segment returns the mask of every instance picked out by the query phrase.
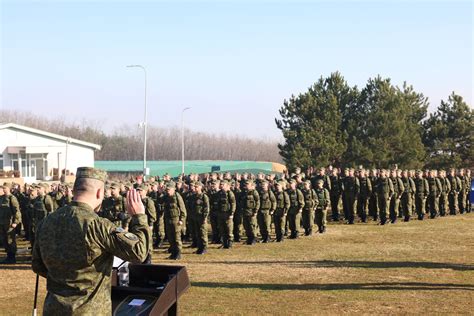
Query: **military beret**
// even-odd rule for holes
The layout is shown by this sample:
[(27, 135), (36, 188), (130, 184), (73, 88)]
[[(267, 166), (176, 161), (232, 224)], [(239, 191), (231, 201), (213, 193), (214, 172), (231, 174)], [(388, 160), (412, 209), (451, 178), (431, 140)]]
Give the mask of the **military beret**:
[(175, 183), (172, 181), (170, 181), (166, 183), (166, 188), (168, 189), (175, 188)]
[(106, 171), (99, 169), (88, 167), (78, 167), (76, 173), (76, 179), (85, 178), (95, 179), (100, 181), (105, 182), (107, 178), (107, 174)]

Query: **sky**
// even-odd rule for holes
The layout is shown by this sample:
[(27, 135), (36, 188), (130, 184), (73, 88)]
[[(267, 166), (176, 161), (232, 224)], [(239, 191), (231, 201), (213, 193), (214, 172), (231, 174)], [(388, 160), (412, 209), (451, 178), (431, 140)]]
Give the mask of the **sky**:
[(303, 93), (321, 77), (339, 70), (351, 86), (363, 87), (368, 79), (378, 75), (391, 78), (394, 84), (401, 85), (405, 81), (429, 98), (431, 112), (454, 91), (464, 97), (471, 106), (473, 94), (473, 1), (163, 1), (42, 1), (0, 0), (0, 86), (0, 108), (28, 112), (54, 118), (65, 118), (70, 122), (92, 119), (109, 132), (124, 125), (137, 126), (144, 116), (144, 72), (138, 68), (126, 68), (130, 63), (143, 65), (147, 72), (148, 125), (163, 127), (180, 126), (182, 108), (191, 107), (184, 115), (185, 126), (192, 130), (217, 134), (238, 135), (278, 141), (282, 136), (274, 121), (285, 98)]

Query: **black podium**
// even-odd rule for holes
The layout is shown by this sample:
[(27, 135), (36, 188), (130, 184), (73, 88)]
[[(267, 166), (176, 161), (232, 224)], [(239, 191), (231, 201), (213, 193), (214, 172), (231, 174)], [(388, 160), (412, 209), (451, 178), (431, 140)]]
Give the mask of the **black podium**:
[(148, 315), (152, 316), (165, 315), (177, 315), (178, 311), (178, 299), (190, 286), (189, 278), (185, 267), (181, 266), (155, 265), (149, 264), (129, 264), (129, 286), (117, 286), (117, 279), (116, 270), (113, 271), (112, 280), (112, 308), (114, 316), (131, 315), (136, 315), (143, 316)]

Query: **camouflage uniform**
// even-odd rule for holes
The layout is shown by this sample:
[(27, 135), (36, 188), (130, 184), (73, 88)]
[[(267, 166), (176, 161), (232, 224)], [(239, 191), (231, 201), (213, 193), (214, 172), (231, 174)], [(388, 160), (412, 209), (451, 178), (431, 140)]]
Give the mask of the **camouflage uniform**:
[(17, 249), (16, 240), (16, 230), (12, 226), (12, 224), (20, 225), (21, 221), (21, 213), (19, 203), (17, 199), (14, 195), (11, 194), (5, 195), (0, 196), (0, 241), (4, 246), (5, 250), (7, 254), (7, 258), (1, 263), (16, 263), (16, 253)]
[[(37, 227), (36, 240), (33, 250), (32, 265), (33, 271), (46, 278), (48, 292), (44, 303), (43, 314), (48, 315), (112, 315), (111, 291), (111, 284), (110, 280), (114, 256), (136, 263), (141, 263), (146, 257), (151, 241), (151, 233), (148, 228), (147, 217), (143, 214), (133, 216), (130, 225), (130, 232), (126, 232), (109, 221), (98, 216), (88, 204), (74, 201), (72, 204), (61, 208), (44, 219)], [(97, 169), (87, 168), (78, 168), (76, 179), (88, 177), (105, 178), (105, 172), (100, 173)]]
[(294, 239), (299, 237), (299, 232), (300, 222), (302, 210), (305, 206), (304, 197), (302, 193), (298, 188), (293, 189), (289, 188), (291, 189), (286, 190), (290, 200), (290, 207), (288, 211), (288, 216), (287, 214), (288, 220), (289, 228), (291, 232), (290, 239)]
[(232, 246), (233, 236), (233, 218), (236, 208), (236, 202), (234, 194), (231, 190), (226, 191), (222, 189), (219, 192), (219, 199), (217, 215), (218, 223), (219, 235), (222, 239), (223, 247), (227, 249)]
[[(287, 192), (283, 191), (280, 192), (276, 191), (275, 194), (276, 204), (276, 208), (274, 214), (274, 223), (276, 235), (276, 241), (279, 242), (283, 241), (284, 237), (284, 233), (287, 213), (290, 207), (290, 200)], [(283, 184), (279, 184), (280, 186)]]
[[(186, 210), (184, 202), (181, 196), (177, 191), (171, 196), (166, 194), (164, 198), (164, 220), (166, 227), (166, 232), (170, 245), (171, 259), (180, 258), (181, 254), (182, 246), (181, 233), (182, 231), (181, 226), (185, 223), (186, 217)], [(173, 184), (168, 183), (167, 186), (172, 186)]]
[(201, 254), (206, 251), (208, 244), (207, 219), (209, 212), (210, 207), (209, 200), (208, 196), (204, 193), (198, 194), (196, 193), (189, 196), (189, 201), (188, 203), (189, 207), (188, 212), (189, 222), (191, 226), (192, 239), (193, 245), (194, 243), (198, 249), (196, 253)]
[(246, 243), (249, 245), (256, 244), (256, 239), (255, 239), (257, 222), (256, 217), (257, 212), (260, 207), (260, 198), (258, 192), (254, 189), (250, 190), (245, 190), (241, 197), (243, 221), (243, 225), (246, 233), (247, 239)]
[(260, 231), (261, 239), (262, 237), (262, 242), (266, 243), (270, 241), (271, 219), (272, 215), (275, 210), (276, 206), (276, 201), (274, 193), (270, 189), (266, 190), (259, 190), (260, 202), (260, 207), (257, 214), (257, 220)]

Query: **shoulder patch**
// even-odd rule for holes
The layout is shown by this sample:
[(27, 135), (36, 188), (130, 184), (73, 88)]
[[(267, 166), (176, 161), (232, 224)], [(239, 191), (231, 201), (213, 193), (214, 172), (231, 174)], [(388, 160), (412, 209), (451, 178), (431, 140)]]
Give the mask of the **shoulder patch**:
[(124, 234), (125, 237), (129, 239), (134, 241), (138, 240), (138, 238), (135, 234), (127, 232), (127, 233)]

